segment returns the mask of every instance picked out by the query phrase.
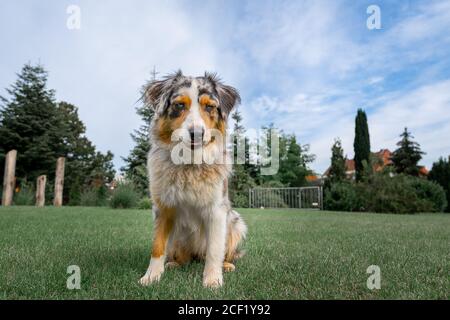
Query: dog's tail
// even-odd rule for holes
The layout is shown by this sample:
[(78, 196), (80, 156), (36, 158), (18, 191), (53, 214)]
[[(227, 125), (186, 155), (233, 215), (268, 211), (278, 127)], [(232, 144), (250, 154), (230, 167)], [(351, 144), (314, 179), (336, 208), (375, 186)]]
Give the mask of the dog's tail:
[(227, 243), (226, 250), (225, 261), (232, 262), (244, 256), (245, 251), (240, 248), (241, 243), (245, 239), (247, 232), (247, 227), (244, 221), (238, 212), (234, 210), (229, 210), (227, 220)]

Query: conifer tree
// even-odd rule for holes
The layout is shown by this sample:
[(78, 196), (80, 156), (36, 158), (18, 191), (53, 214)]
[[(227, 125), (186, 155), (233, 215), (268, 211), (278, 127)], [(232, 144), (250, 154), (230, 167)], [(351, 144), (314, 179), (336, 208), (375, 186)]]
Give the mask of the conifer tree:
[(370, 164), (370, 139), (368, 126), (366, 113), (362, 109), (358, 109), (356, 118), (355, 119), (355, 127), (354, 150), (355, 157), (354, 160), (355, 161), (356, 179), (357, 181), (361, 181), (363, 177), (364, 169), (364, 162), (366, 165)]
[(420, 168), (419, 169), (418, 163), (422, 158), (423, 152), (422, 152), (418, 143), (412, 140), (414, 138), (409, 131), (405, 128), (402, 134), (400, 135), (401, 139), (397, 144), (398, 148), (393, 152), (392, 159), (395, 168), (397, 173), (403, 173), (409, 175), (418, 176)]

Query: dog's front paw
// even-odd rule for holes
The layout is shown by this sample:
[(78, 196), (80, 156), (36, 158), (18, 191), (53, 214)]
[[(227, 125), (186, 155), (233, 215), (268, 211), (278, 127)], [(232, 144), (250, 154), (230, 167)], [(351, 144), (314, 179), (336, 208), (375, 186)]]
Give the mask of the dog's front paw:
[(164, 262), (162, 261), (156, 261), (152, 259), (150, 263), (150, 265), (147, 271), (143, 277), (139, 280), (139, 283), (144, 286), (148, 286), (152, 283), (157, 282), (159, 281), (164, 271)]
[(213, 271), (205, 272), (203, 276), (203, 286), (209, 288), (218, 288), (222, 286), (223, 285), (223, 281), (222, 270), (220, 269), (217, 271)]
[(155, 273), (149, 273), (147, 272), (144, 276), (140, 278), (139, 283), (143, 286), (147, 286), (151, 284), (152, 283), (157, 282), (160, 280), (162, 273), (163, 272)]

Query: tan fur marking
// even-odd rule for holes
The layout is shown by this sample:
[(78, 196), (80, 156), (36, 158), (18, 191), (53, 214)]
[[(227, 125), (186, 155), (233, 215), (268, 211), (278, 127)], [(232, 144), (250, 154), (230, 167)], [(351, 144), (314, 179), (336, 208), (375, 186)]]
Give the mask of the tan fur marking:
[(159, 212), (155, 219), (154, 239), (152, 246), (152, 257), (158, 258), (164, 255), (167, 242), (170, 233), (172, 229), (174, 220), (175, 212), (175, 208), (169, 208), (163, 205), (157, 200), (156, 202), (158, 206)]
[(190, 107), (192, 102), (190, 97), (185, 95), (183, 95), (176, 97), (173, 101), (174, 105), (176, 103), (184, 103), (186, 107)]
[(187, 115), (187, 113), (183, 112), (180, 117), (179, 117), (172, 119), (168, 117), (159, 118), (157, 123), (158, 127), (159, 138), (165, 143), (169, 144), (172, 142), (171, 139), (173, 133), (176, 129), (180, 128), (183, 122)]
[[(217, 104), (215, 100), (211, 99), (208, 95), (202, 95), (199, 100), (201, 106), (200, 110), (200, 114), (206, 125), (210, 129), (215, 129), (219, 130), (223, 134), (225, 134), (225, 127), (226, 129), (225, 123), (219, 116), (219, 112), (217, 108)], [(208, 104), (215, 107), (211, 112), (206, 112), (205, 108)]]
[(237, 252), (237, 248), (241, 238), (240, 234), (236, 232), (233, 232), (233, 227), (228, 226), (228, 233), (226, 247), (225, 261), (230, 263), (234, 261), (236, 257)]

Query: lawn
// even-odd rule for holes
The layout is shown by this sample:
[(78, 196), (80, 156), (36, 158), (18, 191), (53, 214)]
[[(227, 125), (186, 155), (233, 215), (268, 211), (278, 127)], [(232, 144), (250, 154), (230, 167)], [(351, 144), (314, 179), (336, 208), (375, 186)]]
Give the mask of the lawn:
[[(138, 280), (147, 267), (151, 240), (151, 212), (141, 210), (115, 210), (107, 208), (69, 207), (63, 208), (1, 207), (0, 212), (0, 299), (386, 299), (449, 299), (449, 274), (450, 215), (440, 214), (405, 215), (323, 212), (316, 211), (240, 209), (250, 229), (245, 246), (247, 253), (236, 265), (236, 272), (225, 274), (223, 287), (217, 290), (203, 289), (201, 282), (203, 264), (195, 263), (177, 269), (167, 270), (158, 284), (147, 287), (138, 286)], [(68, 265), (78, 265), (81, 270), (81, 290), (68, 290), (66, 286)], [(378, 265), (381, 270), (381, 290), (368, 290), (366, 283), (369, 276), (365, 271), (369, 265)]]

